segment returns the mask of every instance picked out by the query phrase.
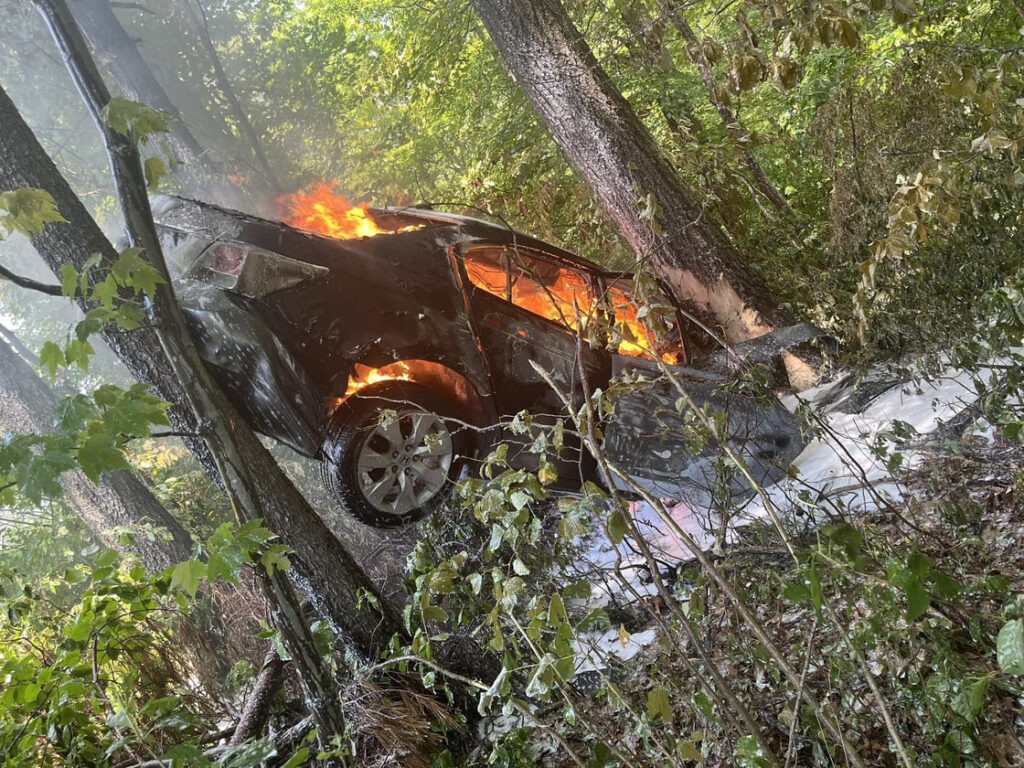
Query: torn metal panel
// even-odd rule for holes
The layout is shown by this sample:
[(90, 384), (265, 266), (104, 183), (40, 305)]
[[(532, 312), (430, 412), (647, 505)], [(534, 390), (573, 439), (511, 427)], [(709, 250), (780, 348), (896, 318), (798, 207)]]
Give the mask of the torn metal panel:
[[(726, 457), (723, 446), (717, 443), (703, 444), (696, 436), (703, 433), (700, 423), (683, 403), (676, 387), (657, 367), (643, 361), (617, 358), (616, 373), (631, 371), (643, 373), (645, 378), (615, 401), (615, 413), (604, 426), (603, 448), (607, 455), (643, 488), (660, 498), (692, 498), (695, 493), (709, 495), (721, 477), (715, 464)], [(757, 398), (730, 392), (724, 380), (704, 372), (672, 367), (671, 372), (697, 408), (726, 416), (724, 432), (730, 449), (745, 461), (755, 481), (761, 484), (770, 484), (779, 479), (804, 445), (797, 419), (772, 396)], [(729, 476), (730, 492), (738, 496), (752, 491), (749, 482), (739, 472)]]
[(252, 312), (236, 303), (226, 294), (215, 287), (194, 283), (178, 286), (178, 298), (200, 354), (220, 386), (232, 396), (232, 401), (242, 414), (257, 430), (282, 442), (305, 456), (317, 456), (323, 439), (324, 401), (302, 369), (278, 340)]

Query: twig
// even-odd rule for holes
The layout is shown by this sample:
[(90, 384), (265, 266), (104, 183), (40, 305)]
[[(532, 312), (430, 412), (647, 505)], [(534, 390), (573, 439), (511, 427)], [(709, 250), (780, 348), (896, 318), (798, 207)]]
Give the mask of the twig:
[(789, 767), (791, 759), (794, 755), (794, 745), (801, 697), (803, 693), (806, 677), (810, 664), (812, 645), (817, 624), (812, 620), (805, 645), (806, 653), (804, 665), (802, 670), (791, 717), (791, 721), (787, 748), (785, 756), (785, 768)]
[(0, 264), (0, 276), (20, 287), (53, 296), (64, 296), (61, 285), (45, 284), (17, 274), (8, 269)]

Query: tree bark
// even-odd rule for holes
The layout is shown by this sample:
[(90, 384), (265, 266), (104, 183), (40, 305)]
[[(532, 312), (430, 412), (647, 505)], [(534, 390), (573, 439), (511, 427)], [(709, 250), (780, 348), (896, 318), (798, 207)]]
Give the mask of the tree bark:
[(228, 742), (228, 746), (236, 746), (247, 740), (258, 737), (269, 719), (274, 698), (284, 683), (289, 662), (282, 660), (275, 649), (271, 648), (267, 654), (252, 691), (247, 699), (237, 725)]
[[(137, 553), (144, 567), (151, 573), (159, 573), (170, 566), (189, 559), (193, 550), (190, 535), (155, 497), (143, 481), (131, 471), (104, 472), (98, 484), (93, 484), (80, 470), (64, 473), (62, 481), (68, 506), (106, 546), (123, 551), (129, 549)], [(28, 362), (16, 352), (7, 330), (0, 326), (0, 431), (14, 431), (26, 434), (49, 434), (54, 432), (53, 421), (58, 402), (53, 390), (34, 372)], [(146, 527), (162, 528), (170, 535), (168, 539), (135, 534), (131, 547), (123, 546), (114, 528), (123, 528), (137, 532)]]
[(180, 113), (139, 52), (134, 41), (129, 37), (114, 13), (108, 0), (75, 0), (72, 4), (75, 18), (89, 42), (96, 58), (111, 77), (124, 97), (167, 112), (173, 117), (165, 138), (181, 165), (174, 170), (174, 174), (188, 195), (200, 195), (209, 187), (211, 180), (222, 175), (221, 171), (212, 161), (183, 121)]
[[(244, 454), (257, 479), (266, 524), (294, 549), (292, 574), (319, 614), (352, 643), (360, 653), (373, 658), (401, 624), (396, 611), (382, 599), (383, 617), (372, 617), (356, 609), (361, 589), (376, 594), (372, 585), (342, 545), (300, 495), (256, 437), (246, 429)], [(28, 187), (46, 189), (53, 197), (67, 223), (47, 224), (42, 234), (34, 237), (32, 242), (48, 266), (57, 273), (65, 263), (80, 270), (91, 254), (100, 253), (108, 264), (118, 256), (36, 139), (4, 91), (0, 87), (0, 192)], [(173, 404), (170, 413), (176, 431), (197, 436), (187, 442), (208, 468), (212, 464), (211, 455), (201, 439), (208, 426), (199, 424), (187, 404), (186, 387), (178, 380), (152, 328), (145, 327), (131, 332), (107, 331), (104, 336), (135, 377), (153, 385), (156, 393)], [(232, 427), (241, 432), (245, 427), (235, 415)]]
[(718, 324), (727, 341), (734, 343), (761, 335), (791, 320), (713, 222), (660, 149), (649, 132), (597, 62), (559, 0), (471, 0), (512, 76), (527, 94), (567, 158), (594, 190), (595, 196), (619, 227), (640, 258), (652, 260), (653, 266), (679, 299)]

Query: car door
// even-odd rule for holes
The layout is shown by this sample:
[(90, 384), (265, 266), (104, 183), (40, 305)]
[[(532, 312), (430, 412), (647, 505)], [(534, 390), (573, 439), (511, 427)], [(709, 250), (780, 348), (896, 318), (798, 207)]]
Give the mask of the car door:
[(560, 389), (579, 404), (585, 390), (581, 370), (590, 388), (606, 385), (610, 374), (610, 356), (605, 350), (592, 348), (588, 342), (577, 340), (577, 331), (585, 335), (595, 306), (595, 285), (591, 275), (540, 251), (509, 245), (474, 244), (463, 248), (461, 254), (466, 273), (468, 297), (492, 379), (498, 412), (509, 416), (525, 409), (534, 414), (565, 414), (564, 404), (533, 366), (539, 366), (549, 373)]

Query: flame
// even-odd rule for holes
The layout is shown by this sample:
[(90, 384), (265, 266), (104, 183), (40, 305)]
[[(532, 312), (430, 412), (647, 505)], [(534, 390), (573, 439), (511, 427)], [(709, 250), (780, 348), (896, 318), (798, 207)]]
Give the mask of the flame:
[(612, 287), (609, 291), (609, 298), (614, 314), (614, 323), (623, 337), (618, 346), (618, 354), (635, 357), (660, 358), (665, 364), (678, 365), (682, 357), (679, 351), (673, 350), (658, 352), (658, 348), (666, 345), (659, 343), (654, 333), (639, 317), (639, 306), (628, 294), (620, 289)]
[(406, 381), (411, 380), (411, 368), (406, 362), (396, 362), (380, 368), (372, 368), (357, 363), (354, 367), (354, 373), (349, 377), (349, 381), (345, 396), (345, 398), (368, 386), (382, 381), (395, 380), (401, 380)]
[(309, 192), (296, 192), (281, 198), (280, 202), (286, 207), (290, 214), (283, 220), (289, 225), (323, 234), (338, 239), (350, 239), (368, 237), (395, 231), (381, 228), (369, 213), (367, 204), (351, 205), (346, 198), (335, 193), (330, 185), (322, 181), (315, 184)]
[[(465, 264), (470, 281), (489, 293), (508, 299), (521, 308), (563, 325), (574, 331), (579, 330), (595, 312), (592, 294), (587, 283), (579, 273), (569, 269), (562, 269), (554, 276), (549, 275), (543, 284), (532, 275), (513, 266), (510, 296), (508, 292), (508, 276), (504, 267), (484, 260), (466, 258)], [(640, 306), (626, 291), (612, 286), (608, 292), (607, 303), (613, 313), (612, 322), (620, 337), (615, 351), (626, 356), (660, 359), (667, 364), (678, 365), (683, 356), (680, 350), (666, 348), (667, 344), (658, 340), (654, 333), (639, 317)]]

